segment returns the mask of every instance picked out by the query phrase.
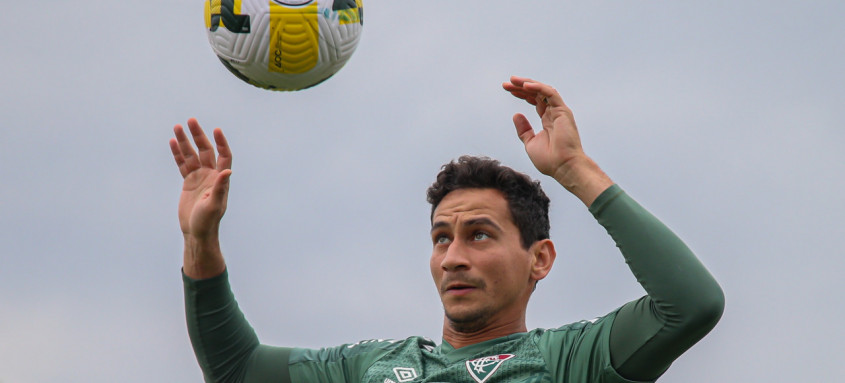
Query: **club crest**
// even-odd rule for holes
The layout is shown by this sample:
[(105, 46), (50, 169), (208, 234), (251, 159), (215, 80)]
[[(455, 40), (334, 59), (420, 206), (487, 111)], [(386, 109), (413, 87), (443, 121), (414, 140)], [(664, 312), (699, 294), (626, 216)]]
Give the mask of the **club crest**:
[(467, 361), (466, 362), (466, 366), (469, 373), (476, 382), (483, 383), (486, 381), (496, 372), (503, 362), (516, 356), (512, 354), (499, 354), (501, 355), (489, 356)]

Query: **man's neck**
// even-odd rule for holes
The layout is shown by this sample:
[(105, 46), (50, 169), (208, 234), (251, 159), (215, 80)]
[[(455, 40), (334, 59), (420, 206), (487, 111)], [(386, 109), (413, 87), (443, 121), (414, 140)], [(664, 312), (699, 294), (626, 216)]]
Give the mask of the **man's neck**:
[(461, 331), (448, 318), (444, 318), (443, 335), (443, 341), (448, 343), (455, 349), (457, 349), (486, 341), (511, 335), (516, 333), (527, 332), (524, 315), (512, 321), (497, 322), (491, 323), (475, 331)]

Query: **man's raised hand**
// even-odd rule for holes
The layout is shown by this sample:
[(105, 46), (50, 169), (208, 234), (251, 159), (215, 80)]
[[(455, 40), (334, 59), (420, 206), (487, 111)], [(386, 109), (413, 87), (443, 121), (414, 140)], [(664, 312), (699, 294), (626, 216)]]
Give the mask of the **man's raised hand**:
[(536, 111), (542, 122), (542, 130), (536, 133), (527, 118), (522, 113), (517, 113), (512, 117), (519, 137), (525, 145), (526, 152), (534, 165), (541, 173), (557, 178), (556, 173), (571, 160), (576, 157), (584, 155), (573, 115), (557, 91), (551, 86), (527, 78), (512, 76), (509, 82), (503, 83), (503, 88), (516, 97), (524, 100), (535, 107)]
[(535, 132), (527, 118), (522, 113), (517, 113), (512, 117), (517, 133), (531, 161), (540, 172), (552, 177), (589, 206), (600, 193), (613, 184), (609, 177), (584, 153), (572, 111), (567, 106), (558, 92), (552, 86), (523, 77), (511, 76), (510, 80), (502, 84), (504, 89), (516, 97), (524, 100), (535, 107), (536, 111), (542, 122), (542, 130)]
[(183, 127), (179, 124), (174, 127), (175, 138), (171, 139), (169, 143), (175, 161), (184, 180), (178, 210), (180, 226), (185, 238), (185, 248), (184, 271), (189, 277), (200, 278), (213, 276), (222, 272), (225, 267), (219, 248), (218, 235), (220, 222), (226, 210), (232, 159), (231, 151), (221, 129), (215, 129), (213, 133), (217, 153), (197, 121), (193, 118), (188, 120), (188, 127), (196, 147), (196, 151)]

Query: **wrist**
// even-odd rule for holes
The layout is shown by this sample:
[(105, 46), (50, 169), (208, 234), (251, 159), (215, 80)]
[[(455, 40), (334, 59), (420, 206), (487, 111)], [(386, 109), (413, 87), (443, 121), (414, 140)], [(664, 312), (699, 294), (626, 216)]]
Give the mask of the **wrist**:
[(195, 279), (207, 279), (221, 274), (226, 268), (224, 260), (217, 236), (205, 237), (200, 238), (186, 234), (184, 238), (183, 271), (188, 277)]
[(557, 169), (552, 176), (559, 183), (567, 190), (581, 200), (588, 208), (592, 203), (604, 190), (613, 185), (613, 181), (601, 169), (592, 159), (585, 155), (574, 158), (568, 161)]

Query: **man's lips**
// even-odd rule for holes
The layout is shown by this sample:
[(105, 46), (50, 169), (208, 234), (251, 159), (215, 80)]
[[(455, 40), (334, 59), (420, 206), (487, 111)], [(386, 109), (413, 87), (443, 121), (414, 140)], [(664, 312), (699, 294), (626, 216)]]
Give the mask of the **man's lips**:
[(478, 287), (474, 285), (466, 283), (458, 282), (454, 282), (456, 283), (451, 283), (447, 284), (444, 290), (443, 290), (445, 294), (456, 295), (462, 295), (467, 294), (478, 289)]
[(483, 290), (486, 285), (485, 281), (482, 279), (466, 275), (456, 274), (451, 275), (447, 274), (443, 280), (441, 280), (440, 287), (441, 294), (464, 294), (478, 290)]
[(476, 288), (468, 287), (464, 288), (460, 288), (450, 289), (445, 292), (445, 294), (455, 296), (461, 296), (469, 294), (474, 291), (476, 290)]

